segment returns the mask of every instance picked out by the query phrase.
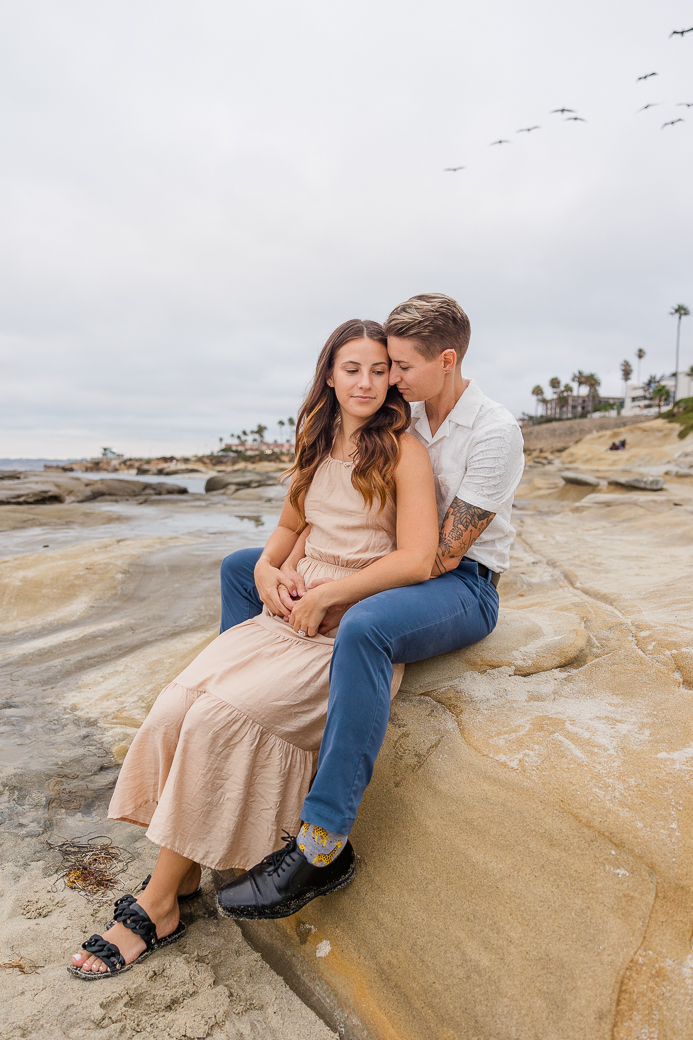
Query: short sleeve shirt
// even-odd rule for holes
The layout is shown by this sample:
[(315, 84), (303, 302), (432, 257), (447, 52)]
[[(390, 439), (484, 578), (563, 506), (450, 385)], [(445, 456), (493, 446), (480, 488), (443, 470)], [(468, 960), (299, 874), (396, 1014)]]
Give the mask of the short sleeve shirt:
[(518, 423), (506, 408), (485, 396), (475, 380), (471, 379), (458, 401), (434, 435), (431, 432), (424, 401), (411, 404), (412, 422), (409, 432), (418, 438), (427, 448), (434, 472), (439, 525), (456, 496), (468, 504), (495, 513), (494, 519), (471, 546), (466, 556), (498, 572), (507, 571), (511, 546), (516, 533), (510, 522), (513, 498), (524, 469), (523, 439)]

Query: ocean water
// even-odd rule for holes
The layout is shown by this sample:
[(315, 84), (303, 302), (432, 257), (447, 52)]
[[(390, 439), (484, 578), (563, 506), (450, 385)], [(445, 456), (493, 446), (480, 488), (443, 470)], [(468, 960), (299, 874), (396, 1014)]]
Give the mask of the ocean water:
[(78, 462), (84, 460), (51, 459), (0, 458), (0, 470), (43, 470), (44, 466), (49, 465), (58, 466), (77, 461)]

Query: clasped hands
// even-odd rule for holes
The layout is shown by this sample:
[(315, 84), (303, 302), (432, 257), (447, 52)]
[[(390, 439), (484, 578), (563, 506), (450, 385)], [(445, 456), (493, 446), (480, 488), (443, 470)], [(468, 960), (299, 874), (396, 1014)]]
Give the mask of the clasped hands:
[(338, 626), (344, 614), (351, 604), (331, 605), (324, 587), (334, 580), (329, 578), (317, 579), (306, 586), (301, 575), (291, 568), (278, 569), (262, 558), (255, 567), (255, 581), (260, 598), (271, 613), (281, 617), (293, 627), (295, 631), (310, 636), (325, 634)]

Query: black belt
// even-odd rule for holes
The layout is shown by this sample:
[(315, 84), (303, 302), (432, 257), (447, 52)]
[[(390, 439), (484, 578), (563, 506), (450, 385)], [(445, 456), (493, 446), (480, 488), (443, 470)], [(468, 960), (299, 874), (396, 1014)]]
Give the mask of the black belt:
[(464, 559), (472, 562), (477, 563), (478, 573), (481, 577), (489, 579), (496, 588), (501, 576), (500, 572), (494, 572), (484, 565), (465, 557)]

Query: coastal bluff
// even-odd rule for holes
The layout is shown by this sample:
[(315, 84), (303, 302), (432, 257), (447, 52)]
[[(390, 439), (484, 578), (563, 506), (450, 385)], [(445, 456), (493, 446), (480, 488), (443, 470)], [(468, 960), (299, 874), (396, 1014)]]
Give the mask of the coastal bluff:
[(558, 450), (568, 447), (592, 433), (626, 428), (630, 426), (652, 421), (651, 416), (640, 416), (620, 417), (596, 415), (589, 417), (523, 426), (523, 436), (526, 450)]
[[(0, 594), (8, 724), (21, 725), (16, 760), (3, 768), (5, 884), (0, 895), (0, 949), (20, 952), (45, 968), (30, 976), (8, 975), (4, 1040), (47, 1036), (67, 1022), (72, 1036), (97, 1026), (105, 1040), (127, 1035), (189, 1037), (246, 1037), (370, 1040), (683, 1040), (693, 1035), (693, 606), (689, 568), (693, 543), (693, 434), (679, 441), (677, 425), (658, 420), (628, 429), (626, 452), (606, 451), (620, 430), (593, 433), (556, 456), (528, 461), (512, 515), (517, 534), (509, 570), (500, 581), (500, 622), (489, 638), (458, 652), (408, 666), (393, 707), (387, 738), (352, 835), (358, 859), (355, 882), (284, 920), (240, 925), (215, 917), (212, 876), (205, 871), (203, 901), (186, 911), (187, 939), (147, 962), (146, 970), (78, 995), (65, 985), (64, 958), (104, 921), (104, 910), (54, 882), (59, 864), (45, 842), (106, 833), (132, 856), (116, 896), (150, 871), (156, 851), (136, 828), (106, 822), (104, 813), (119, 765), (157, 694), (214, 635), (218, 622), (218, 561), (232, 548), (261, 543), (280, 504), (263, 498), (263, 487), (115, 502), (102, 499), (2, 506), (7, 553), (0, 561)], [(658, 492), (629, 487), (628, 479), (662, 477)], [(581, 485), (564, 481), (563, 472), (591, 478)]]

